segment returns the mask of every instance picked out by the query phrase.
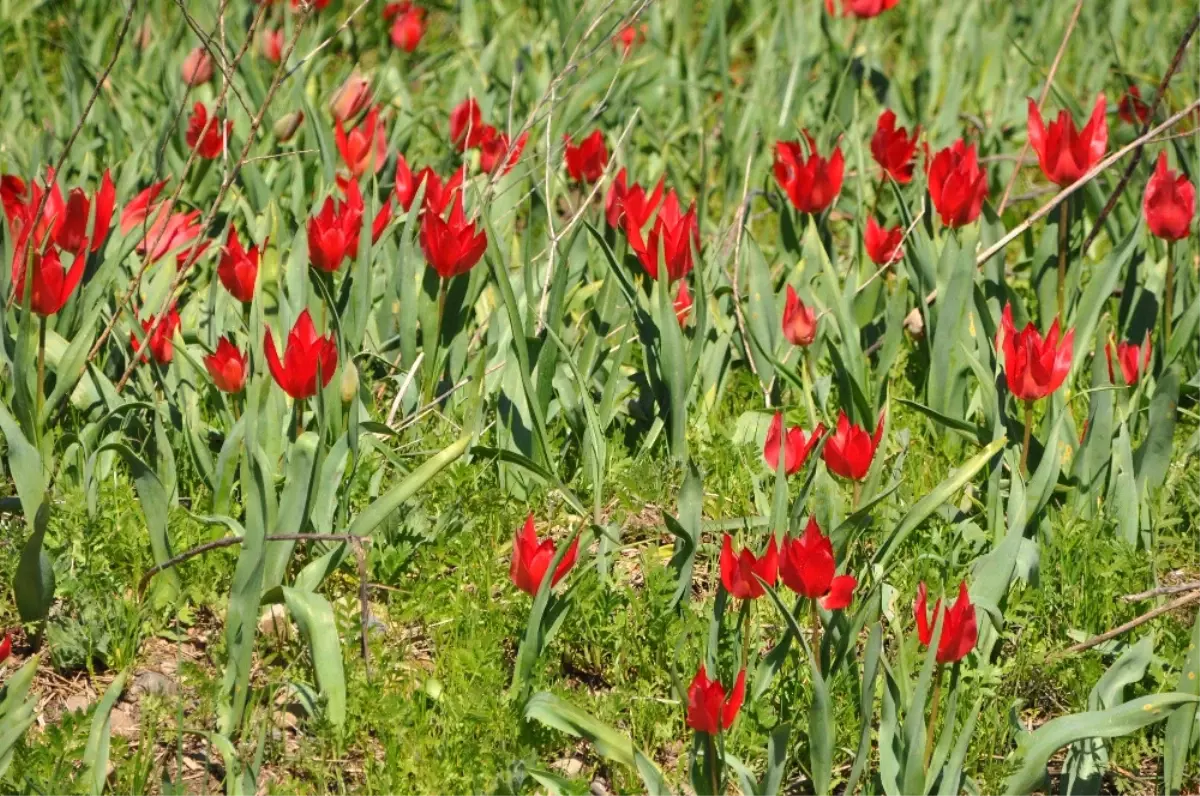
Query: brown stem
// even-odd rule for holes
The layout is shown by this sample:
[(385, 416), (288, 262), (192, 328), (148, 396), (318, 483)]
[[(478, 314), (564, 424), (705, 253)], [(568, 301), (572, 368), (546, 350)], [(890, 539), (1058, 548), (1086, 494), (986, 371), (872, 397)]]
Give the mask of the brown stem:
[(1164, 352), (1168, 349), (1172, 330), (1172, 315), (1174, 291), (1175, 262), (1174, 264), (1175, 241), (1167, 241), (1167, 266), (1164, 301), (1164, 321), (1165, 325), (1163, 347)]
[(1025, 401), (1024, 438), (1021, 462), (1021, 469), (1022, 475), (1028, 475), (1028, 470), (1027, 464), (1030, 446), (1033, 420), (1033, 401)]
[(1169, 613), (1196, 601), (1200, 601), (1200, 589), (1183, 595), (1183, 596), (1149, 611), (1136, 618), (1113, 629), (1070, 647), (1063, 651), (1060, 655), (1072, 654), (1089, 649), (1139, 626), (1165, 613)]
[(1057, 315), (1060, 325), (1066, 323), (1066, 313), (1065, 288), (1067, 269), (1067, 257), (1069, 245), (1069, 237), (1068, 233), (1070, 198), (1059, 205), (1058, 263), (1057, 276), (1057, 302), (1058, 311)]
[(934, 685), (929, 718), (926, 730), (926, 742), (923, 760), (923, 767), (927, 772), (931, 759), (934, 745), (936, 726), (940, 706), (941, 692), (941, 681), (943, 664), (937, 662), (934, 674)]

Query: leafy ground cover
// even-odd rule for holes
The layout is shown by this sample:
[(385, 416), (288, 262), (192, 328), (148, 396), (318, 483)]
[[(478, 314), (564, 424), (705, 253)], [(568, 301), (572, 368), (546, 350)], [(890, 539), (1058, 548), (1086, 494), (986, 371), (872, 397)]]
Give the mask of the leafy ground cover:
[(0, 569), (0, 790), (16, 793), (467, 793), (1194, 793), (1200, 791), (1200, 479), (1200, 268), (1194, 194), (1200, 141), (1195, 10), (1171, 2), (939, 4), (926, 0), (460, 3), (0, 0), (2, 270)]

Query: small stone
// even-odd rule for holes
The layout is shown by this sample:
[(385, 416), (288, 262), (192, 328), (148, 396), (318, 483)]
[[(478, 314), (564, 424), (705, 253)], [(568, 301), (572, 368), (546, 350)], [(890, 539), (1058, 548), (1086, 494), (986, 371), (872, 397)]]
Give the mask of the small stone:
[(110, 729), (111, 733), (118, 736), (130, 738), (136, 737), (139, 733), (135, 707), (127, 704), (120, 704), (114, 708), (110, 715)]
[(62, 707), (64, 713), (68, 713), (86, 710), (92, 701), (87, 693), (83, 692), (79, 692), (70, 695), (64, 701)]
[(266, 638), (279, 642), (284, 642), (292, 637), (292, 624), (285, 607), (279, 604), (269, 605), (263, 613), (258, 624), (258, 633)]
[(163, 698), (175, 696), (178, 692), (177, 683), (171, 678), (161, 672), (150, 670), (143, 670), (136, 675), (130, 690), (131, 697), (152, 696)]

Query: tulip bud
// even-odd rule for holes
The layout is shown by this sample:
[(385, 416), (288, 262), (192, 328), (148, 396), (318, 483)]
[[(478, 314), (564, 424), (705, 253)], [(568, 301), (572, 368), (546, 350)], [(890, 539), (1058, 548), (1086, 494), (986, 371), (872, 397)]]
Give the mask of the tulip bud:
[(213, 59), (203, 47), (196, 47), (185, 58), (181, 68), (181, 75), (185, 83), (191, 86), (197, 86), (207, 82), (213, 77)]
[(334, 94), (330, 101), (330, 109), (336, 119), (345, 122), (355, 117), (365, 109), (371, 102), (370, 82), (367, 78), (354, 71)]
[(350, 404), (357, 395), (359, 382), (358, 372), (356, 367), (351, 359), (347, 359), (344, 364), (340, 381), (340, 396), (343, 404)]
[(149, 46), (152, 40), (153, 34), (153, 29), (151, 25), (149, 17), (146, 17), (135, 35), (134, 42), (138, 49), (142, 50), (146, 50)]
[(273, 125), (273, 133), (277, 140), (281, 142), (287, 142), (292, 138), (304, 120), (304, 115), (303, 111), (294, 111), (279, 118)]

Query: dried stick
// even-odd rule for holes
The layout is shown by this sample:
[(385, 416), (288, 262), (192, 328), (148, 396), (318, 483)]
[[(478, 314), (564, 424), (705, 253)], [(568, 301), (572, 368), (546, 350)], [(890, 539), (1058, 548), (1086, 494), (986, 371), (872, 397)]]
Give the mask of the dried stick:
[(1171, 602), (1153, 609), (1132, 620), (1104, 633), (1072, 646), (1058, 655), (1068, 655), (1089, 649), (1131, 630), (1164, 614), (1200, 600), (1200, 588)]
[(1128, 602), (1135, 602), (1145, 600), (1154, 597), (1192, 591), (1200, 590), (1200, 581), (1195, 581), (1178, 584), (1158, 587), (1137, 593), (1123, 596), (1122, 600)]

